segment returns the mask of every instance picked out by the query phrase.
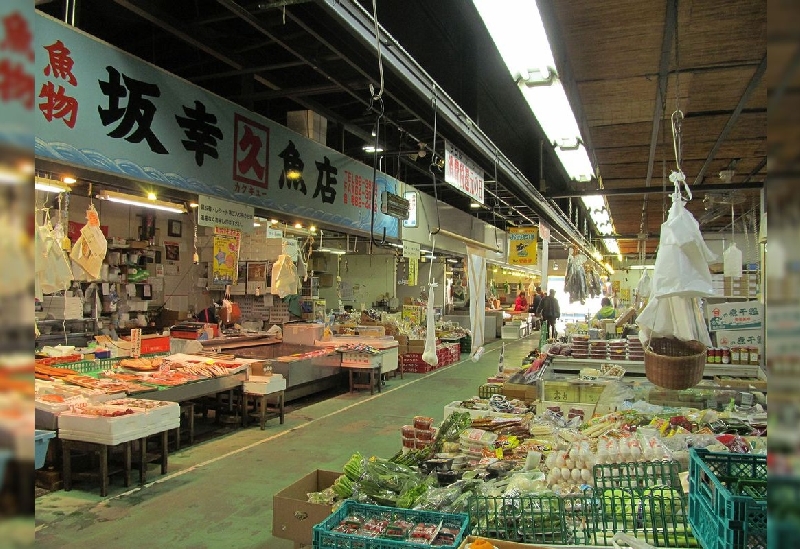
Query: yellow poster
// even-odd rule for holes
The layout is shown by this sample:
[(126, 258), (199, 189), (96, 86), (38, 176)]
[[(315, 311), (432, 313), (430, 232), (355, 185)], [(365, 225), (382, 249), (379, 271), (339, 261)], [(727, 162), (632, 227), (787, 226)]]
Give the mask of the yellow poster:
[(408, 286), (417, 286), (418, 282), (418, 259), (408, 258)]
[(537, 250), (537, 241), (538, 231), (537, 227), (515, 227), (509, 229), (508, 237), (509, 239), (509, 254), (508, 261), (510, 265), (533, 266), (538, 265)]
[(621, 281), (619, 280), (616, 280), (612, 281), (612, 289), (615, 295), (620, 293), (621, 285)]
[(241, 231), (219, 227), (215, 227), (213, 246), (212, 285), (217, 286), (223, 286), (236, 284), (238, 275), (238, 258), (241, 239)]

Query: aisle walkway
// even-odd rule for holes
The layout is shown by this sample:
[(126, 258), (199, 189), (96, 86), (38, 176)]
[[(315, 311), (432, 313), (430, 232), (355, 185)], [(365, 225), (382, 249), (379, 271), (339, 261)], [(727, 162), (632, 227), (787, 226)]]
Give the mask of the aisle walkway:
[[(170, 472), (163, 477), (150, 473), (151, 484), (127, 490), (116, 483), (105, 500), (99, 497), (96, 489), (61, 491), (39, 497), (36, 502), (37, 547), (65, 549), (107, 548), (120, 549), (202, 549), (206, 548), (281, 549), (294, 547), (292, 542), (272, 537), (272, 495), (315, 469), (339, 471), (354, 451), (388, 458), (401, 448), (400, 428), (418, 414), (428, 415), (441, 422), (445, 404), (475, 395), (480, 384), (497, 369), (500, 341), (486, 345), (486, 352), (477, 364), (464, 356), (461, 362), (425, 375), (413, 374), (390, 380), (382, 393), (371, 396), (367, 393), (345, 394), (290, 412), (282, 426), (272, 419), (264, 432), (255, 427), (236, 431), (225, 437), (192, 446), (170, 455)], [(505, 359), (508, 366), (517, 365), (537, 343), (529, 338), (506, 343)]]

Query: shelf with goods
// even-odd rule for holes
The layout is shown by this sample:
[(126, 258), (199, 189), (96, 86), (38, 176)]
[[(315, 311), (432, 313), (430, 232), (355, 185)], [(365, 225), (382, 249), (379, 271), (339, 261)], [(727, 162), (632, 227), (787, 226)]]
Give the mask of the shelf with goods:
[[(701, 410), (710, 400), (727, 404), (735, 391), (703, 386), (702, 400), (686, 398), (693, 392), (666, 394), (642, 380), (634, 380), (625, 401), (631, 407), (594, 416), (590, 411), (579, 417), (577, 404), (574, 416), (510, 399), (471, 398), (445, 405), (442, 424), (409, 410), (407, 420), (397, 422), (397, 445), (403, 448), (389, 459), (354, 454), (348, 462), (328, 472), (315, 471), (294, 498), (283, 498), (296, 484), (281, 491), (282, 507), (274, 513), (273, 530), (280, 536), (302, 544), (304, 536), (319, 539), (319, 529), (284, 529), (280, 527), (295, 510), (313, 508), (321, 514), (316, 522), (326, 528), (339, 525), (342, 515), (331, 515), (331, 505), (355, 492), (380, 497), (379, 505), (468, 515), (473, 535), (488, 538), (496, 548), (508, 546), (496, 539), (515, 539), (514, 547), (526, 543), (551, 546), (611, 546), (615, 531), (624, 531), (651, 547), (698, 547), (690, 526), (689, 499), (703, 490), (696, 477), (687, 494), (683, 484), (693, 459), (691, 444), (710, 450), (702, 456), (707, 464), (715, 461), (758, 462), (765, 472), (766, 446), (762, 435), (764, 418), (748, 415), (742, 422), (724, 418), (724, 413)], [(354, 521), (351, 542), (369, 548), (372, 538), (361, 537)], [(428, 475), (436, 475), (440, 485), (418, 490), (408, 489), (424, 482)], [(382, 472), (387, 469), (403, 476), (403, 481), (390, 486)], [(322, 490), (332, 486), (335, 498), (322, 500)], [(605, 400), (617, 406), (622, 402), (611, 394)], [(765, 523), (757, 523), (762, 529), (750, 533), (764, 536)], [(712, 474), (725, 474), (712, 466)], [(743, 527), (730, 523), (733, 531)], [(419, 466), (422, 473), (408, 466)]]

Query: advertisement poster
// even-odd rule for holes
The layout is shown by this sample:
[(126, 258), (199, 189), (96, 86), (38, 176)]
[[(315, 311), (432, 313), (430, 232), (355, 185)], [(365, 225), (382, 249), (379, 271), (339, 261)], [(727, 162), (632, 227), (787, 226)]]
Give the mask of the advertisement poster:
[(212, 285), (216, 287), (236, 284), (238, 276), (238, 258), (241, 233), (236, 230), (217, 227), (215, 231), (213, 243), (213, 252)]
[(508, 235), (509, 241), (509, 257), (508, 261), (510, 265), (531, 266), (536, 266), (538, 261), (537, 258), (537, 241), (538, 229), (535, 227), (514, 227), (509, 229)]

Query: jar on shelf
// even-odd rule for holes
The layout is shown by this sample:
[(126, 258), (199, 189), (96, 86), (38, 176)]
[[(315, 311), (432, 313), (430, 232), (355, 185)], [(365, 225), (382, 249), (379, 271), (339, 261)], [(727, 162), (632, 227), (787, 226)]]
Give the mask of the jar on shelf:
[(749, 349), (749, 359), (748, 363), (751, 365), (760, 365), (760, 352), (758, 346), (750, 346)]
[(727, 347), (722, 347), (721, 350), (721, 363), (724, 364), (731, 364), (731, 352), (729, 348)]
[[(740, 347), (736, 346), (732, 346), (730, 349), (731, 364), (737, 365), (741, 363), (741, 351)], [(749, 361), (749, 356), (748, 359)]]

